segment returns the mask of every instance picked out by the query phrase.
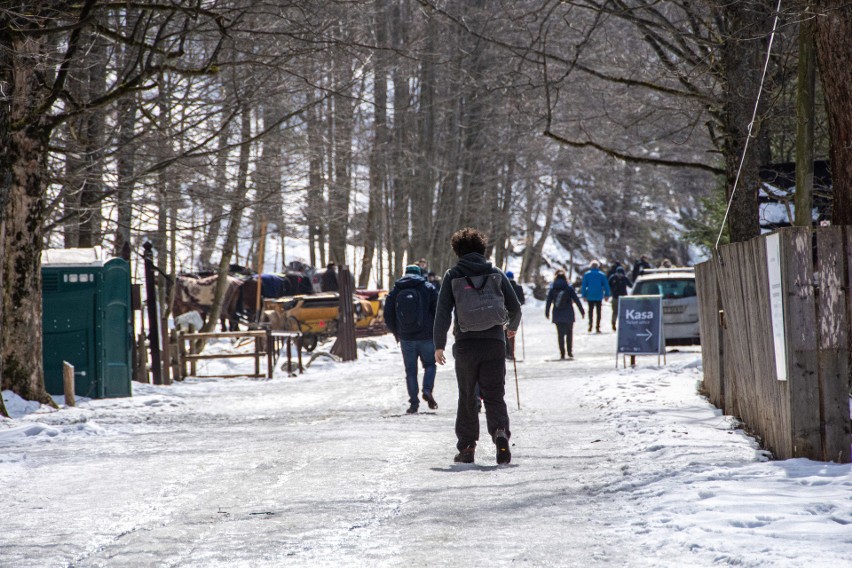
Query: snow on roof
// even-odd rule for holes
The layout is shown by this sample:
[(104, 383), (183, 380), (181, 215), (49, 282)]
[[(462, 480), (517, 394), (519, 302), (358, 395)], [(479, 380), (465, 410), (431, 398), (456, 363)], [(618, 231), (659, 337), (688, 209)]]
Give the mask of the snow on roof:
[(91, 248), (45, 249), (41, 255), (41, 266), (103, 266), (105, 259), (102, 247), (98, 246)]

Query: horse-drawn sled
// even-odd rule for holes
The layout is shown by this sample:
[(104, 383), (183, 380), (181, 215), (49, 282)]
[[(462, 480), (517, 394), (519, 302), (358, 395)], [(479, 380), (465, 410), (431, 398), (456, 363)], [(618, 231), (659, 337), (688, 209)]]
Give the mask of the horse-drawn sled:
[[(263, 321), (268, 322), (272, 330), (297, 331), (303, 333), (303, 346), (308, 351), (312, 351), (321, 339), (337, 335), (338, 330), (340, 297), (337, 292), (324, 292), (324, 293), (268, 299), (264, 301)], [(381, 335), (387, 332), (382, 315), (382, 310), (386, 291), (358, 291), (353, 296), (353, 311), (357, 336)]]

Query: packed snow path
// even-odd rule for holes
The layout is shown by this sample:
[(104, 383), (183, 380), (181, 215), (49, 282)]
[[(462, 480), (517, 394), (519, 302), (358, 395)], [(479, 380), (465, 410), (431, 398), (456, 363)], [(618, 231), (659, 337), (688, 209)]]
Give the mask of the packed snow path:
[(852, 474), (849, 467), (798, 460), (767, 462), (754, 443), (697, 395), (699, 351), (691, 348), (669, 355), (667, 367), (658, 367), (656, 358), (641, 358), (637, 369), (615, 370), (614, 334), (589, 335), (581, 322), (575, 331), (575, 362), (558, 362), (554, 329), (538, 304), (525, 310), (525, 361), (518, 364), (522, 410), (518, 410), (511, 364), (506, 382), (513, 435), (513, 464), (497, 468), (492, 442), (482, 438), (474, 465), (453, 464), (456, 391), (452, 362), (439, 370), (434, 393), (440, 409), (408, 417), (401, 356), (391, 337), (353, 364), (318, 363), (300, 377), (277, 376), (272, 380), (190, 380), (169, 388), (134, 384), (133, 398), (83, 402), (77, 409), (43, 410), (0, 423), (0, 566), (500, 566), (520, 564), (527, 566), (842, 566), (852, 554)]

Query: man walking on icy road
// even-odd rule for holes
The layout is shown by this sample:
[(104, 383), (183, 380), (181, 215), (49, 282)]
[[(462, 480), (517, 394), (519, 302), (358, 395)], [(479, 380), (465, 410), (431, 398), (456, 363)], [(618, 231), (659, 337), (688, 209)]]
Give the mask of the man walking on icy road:
[(438, 405), (432, 394), (436, 374), (435, 353), (435, 346), (433, 342), (433, 331), (438, 295), (437, 289), (422, 276), (420, 268), (416, 265), (411, 265), (406, 268), (406, 274), (396, 282), (394, 287), (385, 300), (384, 315), (385, 324), (400, 342), (405, 367), (407, 388), (410, 406), (406, 412), (411, 415), (417, 413), (419, 408), (417, 366), (419, 358), (424, 368), (422, 396), (431, 409), (437, 409)]
[(437, 363), (443, 365), (446, 361), (444, 353), (448, 331), (452, 317), (455, 341), (453, 351), (459, 395), (455, 428), (458, 452), (453, 461), (472, 464), (480, 431), (477, 399), (475, 391), (478, 384), (485, 408), (487, 429), (497, 448), (497, 464), (508, 464), (511, 460), (509, 419), (505, 398), (505, 352), (504, 323), (508, 328), (508, 337), (514, 337), (521, 321), (521, 307), (508, 278), (485, 259), (486, 236), (476, 229), (466, 228), (455, 232), (451, 239), (452, 248), (459, 259), (457, 265), (446, 272), (439, 296), (434, 328), (435, 356)]
[(600, 265), (598, 261), (592, 261), (589, 270), (585, 273), (582, 279), (581, 295), (588, 302), (588, 312), (589, 322), (588, 331), (591, 332), (593, 324), (593, 315), (596, 311), (596, 318), (594, 321), (597, 333), (601, 333), (600, 327), (601, 315), (601, 304), (604, 299), (609, 299), (611, 294), (608, 281), (605, 274), (599, 270)]

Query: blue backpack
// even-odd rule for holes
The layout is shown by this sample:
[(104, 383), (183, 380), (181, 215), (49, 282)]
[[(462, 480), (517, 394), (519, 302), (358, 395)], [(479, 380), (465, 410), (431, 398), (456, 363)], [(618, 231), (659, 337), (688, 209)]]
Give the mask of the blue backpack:
[(397, 333), (404, 334), (415, 333), (419, 332), (424, 324), (424, 311), (421, 306), (421, 295), (417, 288), (405, 288), (399, 292), (396, 298), (395, 310), (397, 323)]

